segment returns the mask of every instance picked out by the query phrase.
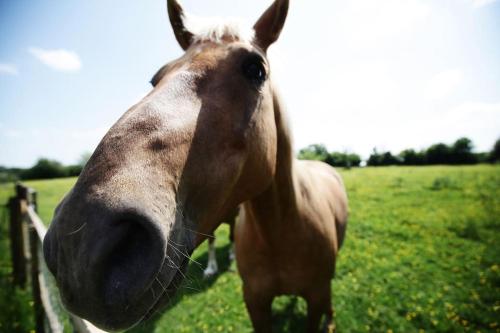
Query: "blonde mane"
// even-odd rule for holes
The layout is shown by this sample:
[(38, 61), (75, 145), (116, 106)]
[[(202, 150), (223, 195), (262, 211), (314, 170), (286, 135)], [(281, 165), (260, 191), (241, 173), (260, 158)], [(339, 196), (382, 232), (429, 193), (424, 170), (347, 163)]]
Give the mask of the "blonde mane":
[(213, 18), (198, 17), (191, 15), (186, 15), (184, 18), (184, 23), (187, 30), (193, 34), (193, 42), (205, 42), (209, 41), (217, 43), (220, 43), (225, 40), (232, 40), (244, 42), (252, 42), (254, 38), (255, 32), (252, 27), (241, 19), (234, 18), (226, 19), (228, 18), (211, 17)]

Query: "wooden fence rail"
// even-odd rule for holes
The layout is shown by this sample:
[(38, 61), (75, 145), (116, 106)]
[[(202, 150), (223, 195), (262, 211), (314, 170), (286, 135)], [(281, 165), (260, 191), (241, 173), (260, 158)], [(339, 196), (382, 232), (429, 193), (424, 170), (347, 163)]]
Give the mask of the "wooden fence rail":
[[(25, 288), (29, 277), (33, 296), (35, 326), (36, 332), (46, 332), (63, 333), (65, 326), (55, 308), (57, 306), (62, 309), (58, 296), (50, 291), (56, 287), (51, 288), (47, 269), (44, 273), (41, 267), (46, 267), (42, 251), (42, 243), (47, 230), (43, 222), (37, 214), (37, 194), (35, 190), (18, 183), (16, 187), (16, 195), (10, 198), (8, 204), (10, 213), (9, 236), (10, 234), (13, 274), (13, 282), (17, 287)], [(86, 321), (68, 312), (64, 312), (70, 321), (73, 331), (81, 333), (100, 333), (104, 332)]]

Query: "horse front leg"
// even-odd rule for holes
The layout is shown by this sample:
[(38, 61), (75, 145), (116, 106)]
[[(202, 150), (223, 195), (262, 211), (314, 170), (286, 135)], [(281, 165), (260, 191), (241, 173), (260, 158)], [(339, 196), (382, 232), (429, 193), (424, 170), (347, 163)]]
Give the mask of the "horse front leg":
[(229, 263), (233, 262), (235, 259), (235, 250), (234, 235), (235, 221), (235, 217), (232, 221), (228, 222), (230, 228), (229, 235), (230, 244), (229, 255)]
[(214, 237), (210, 237), (208, 240), (208, 261), (207, 266), (203, 273), (204, 278), (208, 278), (213, 276), (217, 274), (218, 270), (217, 258), (216, 257), (215, 236), (211, 235)]
[(244, 285), (243, 287), (244, 295), (244, 299), (255, 333), (272, 333), (272, 303), (273, 297), (258, 291), (251, 290)]

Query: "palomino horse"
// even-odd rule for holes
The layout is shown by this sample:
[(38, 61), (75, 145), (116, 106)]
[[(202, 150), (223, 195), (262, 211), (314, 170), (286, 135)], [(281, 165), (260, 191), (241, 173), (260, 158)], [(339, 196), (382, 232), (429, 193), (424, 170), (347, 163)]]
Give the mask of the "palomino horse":
[(331, 314), (330, 295), (330, 280), (333, 276), (336, 256), (344, 236), (347, 212), (346, 196), (340, 178), (333, 169), (323, 163), (295, 161), (282, 104), (275, 90), (266, 53), (269, 46), (278, 39), (287, 14), (288, 0), (275, 0), (248, 33), (232, 25), (218, 25), (199, 31), (185, 26), (183, 10), (175, 0), (168, 0), (168, 12), (177, 40), (185, 52), (180, 58), (164, 66), (153, 78), (154, 90), (124, 114), (102, 139), (73, 188), (58, 206), (44, 242), (45, 259), (57, 282), (63, 302), (70, 311), (107, 330), (125, 329), (146, 319), (166, 305), (179, 286), (193, 249), (239, 204), (245, 202), (243, 216), (236, 232), (238, 266), (244, 283), (244, 296), (255, 330), (262, 333), (271, 329), (271, 299), (278, 294), (295, 294), (303, 296), (308, 302), (308, 331), (316, 331), (322, 314)]

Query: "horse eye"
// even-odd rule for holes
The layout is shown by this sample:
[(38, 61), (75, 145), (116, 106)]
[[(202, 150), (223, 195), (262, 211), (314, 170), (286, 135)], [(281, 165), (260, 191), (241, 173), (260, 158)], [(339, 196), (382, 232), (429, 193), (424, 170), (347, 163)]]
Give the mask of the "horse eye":
[(244, 76), (253, 83), (257, 85), (261, 85), (266, 79), (266, 72), (264, 68), (262, 60), (257, 56), (253, 56), (255, 57), (251, 57), (244, 62), (242, 68)]

